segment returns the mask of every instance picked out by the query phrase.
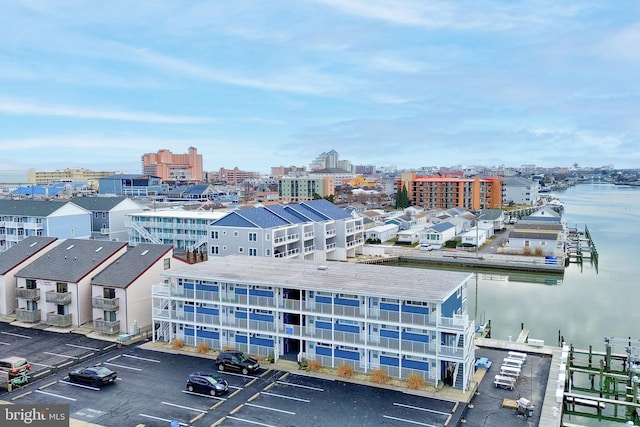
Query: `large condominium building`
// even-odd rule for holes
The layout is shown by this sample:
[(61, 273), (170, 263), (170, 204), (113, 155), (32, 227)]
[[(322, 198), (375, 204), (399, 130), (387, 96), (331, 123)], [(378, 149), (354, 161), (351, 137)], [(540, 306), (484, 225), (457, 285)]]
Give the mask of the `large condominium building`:
[(296, 258), (322, 260), (339, 260), (344, 261), (361, 253), (364, 245), (364, 219), (336, 206), (325, 199), (319, 199), (298, 204), (276, 205), (265, 207), (236, 210), (209, 225), (208, 247), (210, 256), (223, 256), (237, 254), (253, 257)]
[(313, 200), (316, 196), (323, 197), (329, 196), (335, 194), (335, 181), (333, 176), (316, 177), (296, 177), (286, 176), (278, 179), (278, 191), (279, 201), (283, 203), (295, 203)]
[(256, 180), (260, 179), (260, 173), (258, 172), (243, 171), (236, 167), (234, 169), (230, 169), (220, 168), (219, 171), (209, 173), (209, 180), (212, 182), (220, 182), (230, 184), (237, 184), (252, 180)]
[(321, 365), (333, 368), (348, 364), (357, 372), (368, 373), (375, 369), (382, 369), (392, 378), (406, 378), (410, 375), (418, 375), (431, 384), (446, 383), (467, 391), (474, 372), (474, 322), (467, 319), (467, 282), (472, 274), (460, 272), (358, 264), (228, 256), (164, 272), (168, 283), (152, 286), (154, 340), (170, 342), (179, 338), (192, 347), (202, 342), (215, 349), (231, 347), (256, 355), (280, 357), (290, 356), (319, 361)]
[(28, 169), (27, 174), (28, 182), (38, 185), (44, 185), (57, 182), (93, 182), (97, 183), (100, 178), (116, 174), (118, 172), (112, 171), (91, 171), (86, 169), (74, 168), (68, 168), (63, 170), (49, 171), (37, 171), (34, 169)]
[(209, 224), (227, 215), (227, 211), (196, 211), (174, 210), (153, 210), (132, 213), (128, 214), (129, 221), (125, 224), (129, 230), (129, 246), (135, 246), (142, 243), (171, 244), (177, 252), (198, 250), (204, 253), (208, 252), (203, 247), (207, 242), (207, 228)]
[(410, 202), (414, 206), (418, 206), (428, 209), (448, 209), (458, 207), (470, 210), (491, 209), (498, 209), (502, 207), (502, 200), (503, 182), (499, 177), (483, 178), (467, 178), (440, 176), (414, 177), (409, 182), (408, 193)]
[(202, 155), (198, 154), (196, 147), (189, 147), (187, 154), (173, 154), (170, 150), (164, 149), (160, 150), (156, 153), (146, 153), (142, 155), (142, 160), (143, 174), (148, 175), (152, 175), (160, 177), (162, 181), (193, 182), (202, 182), (204, 178)]

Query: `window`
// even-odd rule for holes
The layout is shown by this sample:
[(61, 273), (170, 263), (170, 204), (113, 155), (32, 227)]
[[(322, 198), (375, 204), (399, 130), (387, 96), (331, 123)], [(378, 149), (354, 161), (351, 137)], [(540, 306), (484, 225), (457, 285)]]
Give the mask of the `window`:
[(219, 246), (212, 246), (211, 249), (211, 254), (214, 255), (218, 255), (219, 253)]
[(214, 239), (219, 239), (219, 235), (218, 231), (211, 231), (211, 238)]
[(257, 256), (257, 249), (255, 248), (249, 248), (249, 256)]
[(104, 311), (103, 313), (103, 317), (105, 321), (107, 321), (111, 322), (116, 321), (116, 312), (112, 311)]
[(238, 253), (244, 253), (244, 249), (243, 247), (239, 247), (238, 249)]
[(249, 241), (257, 241), (257, 233), (253, 232), (248, 233)]
[(233, 237), (237, 237), (239, 236), (239, 232), (238, 231), (234, 231), (233, 233)]
[(407, 302), (406, 300), (406, 305), (421, 306), (428, 306), (428, 303), (423, 301), (414, 301), (408, 300)]
[(170, 269), (171, 265), (170, 267), (170, 258), (166, 258), (162, 261), (164, 261), (164, 268), (165, 270)]

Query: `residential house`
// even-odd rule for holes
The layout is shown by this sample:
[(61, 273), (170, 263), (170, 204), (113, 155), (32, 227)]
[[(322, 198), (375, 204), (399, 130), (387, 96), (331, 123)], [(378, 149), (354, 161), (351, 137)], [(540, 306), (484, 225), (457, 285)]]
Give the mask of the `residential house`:
[(414, 226), (408, 229), (403, 230), (399, 230), (396, 235), (397, 237), (396, 243), (414, 244), (419, 242), (421, 237), (422, 232), (426, 226), (422, 225), (420, 226)]
[(116, 174), (99, 179), (99, 194), (106, 195), (137, 196), (156, 196), (168, 193), (168, 184), (163, 184), (162, 180), (159, 176), (132, 174)]
[(520, 177), (508, 177), (504, 181), (503, 205), (525, 205), (532, 206), (538, 203), (540, 186), (539, 182), (533, 180)]
[(0, 199), (0, 251), (4, 251), (29, 236), (37, 236), (56, 237), (61, 239), (70, 238), (89, 238), (91, 234), (91, 213), (85, 209), (71, 203), (64, 201), (30, 200), (20, 200)]
[(426, 227), (421, 231), (419, 239), (419, 244), (428, 244), (436, 246), (442, 246), (448, 241), (454, 239), (456, 235), (456, 226), (452, 223), (447, 221), (431, 225)]
[(31, 236), (22, 240), (3, 252), (0, 252), (0, 314), (5, 316), (13, 314), (16, 308), (16, 284), (15, 273), (27, 265), (34, 259), (40, 256), (55, 247), (56, 238), (52, 237), (35, 236)]
[(397, 236), (399, 229), (396, 224), (385, 224), (366, 229), (364, 234), (366, 242), (370, 242), (383, 243), (389, 241)]
[(116, 335), (122, 333), (134, 335), (141, 330), (150, 330), (152, 325), (151, 304), (151, 286), (163, 280), (162, 273), (170, 268), (180, 265), (187, 265), (182, 261), (173, 257), (173, 245), (153, 244), (141, 243), (127, 251), (91, 279), (91, 300), (93, 327), (95, 332), (106, 335)]
[(563, 254), (565, 249), (566, 233), (566, 225), (563, 221), (562, 216), (550, 208), (543, 207), (530, 215), (522, 217), (510, 230), (507, 238), (508, 244), (507, 252), (522, 253), (528, 253), (531, 255), (545, 256), (550, 255), (559, 256)]
[(211, 184), (191, 184), (189, 185), (180, 185), (168, 190), (167, 197), (168, 201), (204, 201), (213, 200), (214, 196), (219, 192)]
[(17, 299), (16, 320), (31, 323), (41, 323), (64, 328), (78, 326), (93, 320), (91, 279), (110, 264), (127, 250), (127, 243), (87, 239), (66, 239), (55, 247), (31, 262), (26, 266), (15, 273), (16, 285), (15, 295)]
[(178, 339), (193, 347), (203, 342), (213, 349), (230, 347), (255, 355), (281, 357), (303, 357), (327, 367), (350, 366), (357, 372), (368, 373), (380, 368), (393, 378), (406, 378), (411, 375), (417, 375), (435, 386), (445, 383), (467, 391), (473, 378), (475, 357), (474, 342), (475, 326), (467, 312), (467, 282), (473, 275), (463, 272), (343, 263), (231, 255), (211, 258), (204, 262), (166, 271), (167, 283), (154, 285), (152, 289), (154, 340), (168, 342)]
[(225, 256), (233, 254), (247, 255), (254, 257), (276, 257), (324, 260), (345, 260), (361, 253), (364, 245), (364, 234), (363, 217), (353, 216), (323, 198), (296, 204), (278, 205), (234, 210), (211, 224), (209, 228), (208, 248), (210, 256)]
[(130, 213), (143, 211), (143, 206), (130, 198), (122, 197), (79, 197), (69, 200), (73, 203), (91, 212), (91, 238), (100, 240), (121, 241), (127, 242), (129, 239), (129, 230), (126, 226), (129, 212)]

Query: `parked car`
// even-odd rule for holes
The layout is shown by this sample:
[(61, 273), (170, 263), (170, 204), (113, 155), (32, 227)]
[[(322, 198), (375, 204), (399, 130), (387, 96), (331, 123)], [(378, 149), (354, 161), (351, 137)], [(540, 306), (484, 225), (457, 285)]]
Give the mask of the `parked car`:
[(12, 356), (6, 358), (0, 359), (0, 370), (8, 373), (10, 377), (14, 377), (19, 375), (25, 372), (27, 373), (31, 370), (31, 366), (27, 359), (23, 357)]
[(214, 396), (218, 396), (227, 392), (229, 388), (228, 382), (220, 378), (209, 373), (197, 372), (190, 374), (187, 380), (186, 385), (187, 390), (191, 392), (205, 393)]
[(259, 362), (255, 359), (240, 351), (221, 351), (217, 357), (216, 364), (219, 371), (223, 371), (229, 369), (238, 371), (245, 375), (251, 372), (252, 373), (258, 370), (260, 366)]
[(90, 367), (80, 368), (70, 372), (69, 375), (69, 381), (78, 383), (89, 384), (95, 387), (107, 384), (114, 382), (117, 377), (117, 373), (106, 367), (102, 366)]

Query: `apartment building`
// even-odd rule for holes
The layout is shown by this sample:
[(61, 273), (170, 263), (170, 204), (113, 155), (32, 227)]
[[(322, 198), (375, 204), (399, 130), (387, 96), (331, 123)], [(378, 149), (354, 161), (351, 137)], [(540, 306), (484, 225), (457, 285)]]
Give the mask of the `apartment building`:
[(117, 173), (116, 171), (95, 171), (79, 168), (67, 168), (67, 169), (51, 171), (37, 171), (34, 169), (29, 169), (27, 172), (27, 178), (29, 183), (40, 185), (45, 185), (57, 182), (98, 182), (99, 179), (104, 177), (113, 175)]
[(208, 175), (210, 182), (217, 182), (229, 184), (239, 184), (245, 182), (245, 181), (258, 180), (260, 179), (260, 173), (258, 172), (245, 171), (241, 170), (237, 167), (231, 169), (227, 169), (222, 167), (216, 172), (210, 172)]
[(78, 197), (70, 200), (74, 204), (88, 210), (91, 214), (91, 238), (100, 240), (121, 241), (129, 241), (129, 230), (125, 225), (128, 219), (127, 214), (142, 211), (144, 206), (131, 199), (120, 197)]
[(503, 196), (503, 181), (499, 177), (483, 178), (478, 177), (472, 178), (466, 178), (442, 176), (417, 177), (414, 175), (408, 184), (408, 194), (411, 205), (418, 206), (428, 209), (448, 209), (458, 207), (473, 210), (492, 208), (501, 209)]
[(215, 221), (209, 226), (208, 247), (210, 256), (224, 256), (236, 254), (258, 257), (295, 258), (322, 260), (345, 260), (362, 253), (364, 242), (364, 218), (353, 216), (347, 211), (324, 199), (319, 199), (302, 203), (235, 210)]
[(162, 149), (155, 153), (146, 153), (142, 155), (142, 162), (143, 174), (158, 176), (164, 182), (168, 181), (181, 182), (203, 182), (204, 179), (202, 155), (197, 153), (197, 148), (189, 146), (187, 154), (173, 154), (170, 150)]
[(99, 180), (99, 194), (104, 195), (113, 195), (134, 197), (136, 196), (140, 197), (155, 196), (167, 193), (169, 188), (167, 184), (163, 184), (160, 177), (151, 175), (123, 174), (111, 175), (113, 176), (104, 177)]
[(467, 283), (472, 274), (460, 272), (333, 262), (324, 262), (234, 255), (212, 258), (206, 262), (164, 271), (168, 283), (154, 285), (152, 289), (154, 340), (169, 342), (179, 338), (192, 347), (203, 341), (211, 348), (231, 347), (256, 355), (280, 357), (302, 357), (332, 368), (349, 364), (356, 372), (368, 373), (375, 369), (382, 369), (392, 378), (405, 378), (415, 373), (436, 386), (443, 382), (464, 390), (468, 389), (474, 370), (474, 322), (469, 320), (467, 312)]
[(224, 210), (216, 211), (192, 211), (168, 209), (169, 210), (153, 210), (137, 212), (128, 214), (128, 220), (125, 224), (129, 231), (129, 246), (135, 246), (141, 243), (170, 244), (177, 251), (193, 251), (197, 249), (201, 252), (206, 253), (207, 235), (207, 228), (209, 224), (225, 216), (228, 212)]
[(78, 326), (93, 320), (91, 297), (91, 278), (107, 267), (127, 250), (127, 243), (84, 239), (66, 239), (56, 246), (15, 273), (16, 285), (15, 295), (17, 299), (16, 320), (29, 323), (40, 323), (63, 328)]
[(22, 200), (0, 199), (0, 252), (6, 250), (22, 240), (30, 236), (42, 236), (63, 238), (89, 238), (91, 234), (91, 213), (87, 210), (70, 202), (62, 201)]
[(538, 202), (540, 186), (539, 182), (520, 177), (511, 177), (504, 180), (504, 197), (503, 204), (507, 205), (512, 204), (533, 206)]
[(330, 196), (335, 194), (335, 181), (333, 176), (326, 176), (317, 178), (311, 177), (300, 177), (286, 176), (278, 179), (278, 194), (280, 203), (297, 203), (312, 200), (317, 196), (322, 197)]

